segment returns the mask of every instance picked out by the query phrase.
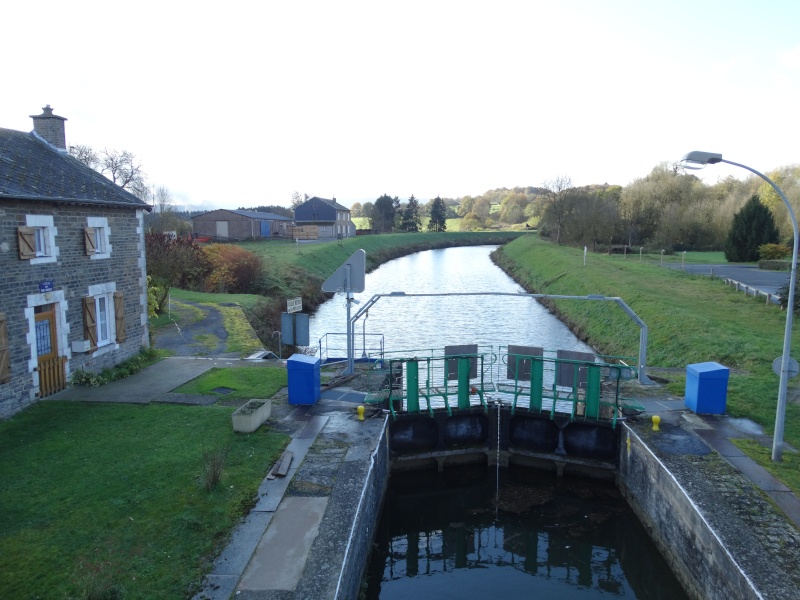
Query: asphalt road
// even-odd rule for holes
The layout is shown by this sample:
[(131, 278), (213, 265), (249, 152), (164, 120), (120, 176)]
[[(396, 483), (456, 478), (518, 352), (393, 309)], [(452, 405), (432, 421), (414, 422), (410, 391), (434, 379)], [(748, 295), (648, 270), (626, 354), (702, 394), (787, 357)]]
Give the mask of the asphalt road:
[(755, 265), (732, 265), (710, 264), (687, 264), (682, 268), (680, 264), (670, 264), (667, 268), (683, 270), (689, 273), (704, 275), (712, 275), (723, 279), (728, 278), (755, 288), (767, 293), (773, 294), (777, 293), (778, 289), (789, 281), (789, 273), (785, 271), (775, 271), (761, 270)]

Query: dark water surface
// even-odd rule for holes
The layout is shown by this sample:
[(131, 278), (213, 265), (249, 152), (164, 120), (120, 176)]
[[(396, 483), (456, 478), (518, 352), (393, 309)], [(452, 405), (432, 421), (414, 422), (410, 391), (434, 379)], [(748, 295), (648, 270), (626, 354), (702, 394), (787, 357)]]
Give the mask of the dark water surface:
[(523, 468), (501, 469), (499, 495), (494, 468), (450, 468), (441, 473), (429, 472), (393, 474), (376, 535), (376, 546), (367, 568), (367, 600), (426, 599), (579, 599), (634, 598), (640, 600), (683, 600), (688, 598), (640, 523), (612, 483), (572, 477), (557, 480), (554, 474)]

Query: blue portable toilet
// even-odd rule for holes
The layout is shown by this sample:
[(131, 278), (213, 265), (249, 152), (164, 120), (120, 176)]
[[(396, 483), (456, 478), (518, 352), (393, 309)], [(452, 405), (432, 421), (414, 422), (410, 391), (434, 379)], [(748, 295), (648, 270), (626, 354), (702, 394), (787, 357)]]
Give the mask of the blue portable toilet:
[(288, 387), (288, 404), (293, 405), (313, 405), (320, 399), (321, 359), (301, 354), (293, 354), (287, 361)]
[(687, 365), (685, 397), (685, 406), (697, 414), (724, 414), (726, 410), (727, 387), (729, 376), (729, 368), (715, 362), (706, 362)]

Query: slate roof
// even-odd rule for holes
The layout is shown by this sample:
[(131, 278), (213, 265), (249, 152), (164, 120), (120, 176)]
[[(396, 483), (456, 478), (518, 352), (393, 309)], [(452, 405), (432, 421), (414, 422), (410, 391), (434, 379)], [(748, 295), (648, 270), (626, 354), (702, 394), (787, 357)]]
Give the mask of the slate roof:
[(229, 211), (239, 215), (255, 219), (263, 220), (284, 221), (292, 221), (292, 219), (288, 217), (274, 213), (261, 212), (240, 210), (231, 210)]
[(309, 198), (309, 201), (314, 200), (319, 200), (338, 210), (344, 210), (349, 212), (350, 209), (338, 203), (334, 200), (327, 199), (314, 196), (315, 197)]
[(101, 174), (84, 165), (67, 153), (55, 148), (34, 134), (0, 128), (0, 200), (7, 199), (31, 200), (127, 207), (150, 210), (148, 204), (118, 186)]

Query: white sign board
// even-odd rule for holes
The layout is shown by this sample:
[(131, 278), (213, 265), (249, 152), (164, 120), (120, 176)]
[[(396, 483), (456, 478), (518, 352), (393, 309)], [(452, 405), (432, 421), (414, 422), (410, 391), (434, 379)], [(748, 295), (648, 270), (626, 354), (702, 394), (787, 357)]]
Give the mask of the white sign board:
[(287, 299), (287, 312), (289, 313), (302, 312), (302, 297), (293, 298)]

